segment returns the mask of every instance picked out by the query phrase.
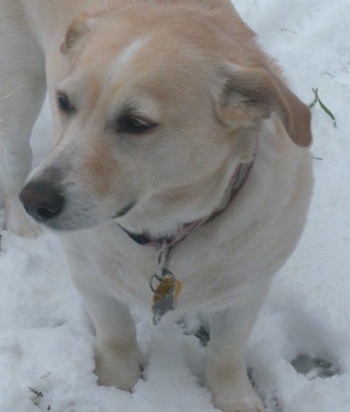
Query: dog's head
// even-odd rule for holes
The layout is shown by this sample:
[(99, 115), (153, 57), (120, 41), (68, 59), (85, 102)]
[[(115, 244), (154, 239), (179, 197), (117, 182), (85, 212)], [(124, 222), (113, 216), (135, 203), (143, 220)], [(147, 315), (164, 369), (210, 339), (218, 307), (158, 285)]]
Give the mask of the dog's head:
[(55, 131), (57, 143), (52, 152), (31, 175), (21, 194), (21, 199), (27, 210), (35, 219), (51, 228), (65, 230), (78, 230), (92, 227), (114, 220), (130, 232), (139, 233), (146, 232), (155, 237), (173, 235), (183, 225), (209, 215), (219, 202), (237, 165), (252, 161), (260, 128), (273, 111), (279, 116), (292, 140), (299, 146), (308, 146), (311, 140), (309, 111), (265, 65), (252, 40), (246, 45), (246, 36), (232, 38), (210, 21), (189, 11), (168, 6), (144, 5), (130, 7), (94, 17), (80, 16), (70, 27), (61, 48), (62, 57), (66, 62), (68, 73), (55, 89), (53, 114), (58, 125)]

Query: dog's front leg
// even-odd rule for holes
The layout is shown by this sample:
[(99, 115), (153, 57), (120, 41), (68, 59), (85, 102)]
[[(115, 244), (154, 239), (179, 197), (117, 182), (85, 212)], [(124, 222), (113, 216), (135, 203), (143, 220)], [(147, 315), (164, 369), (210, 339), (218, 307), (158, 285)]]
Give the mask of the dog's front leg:
[(242, 303), (220, 312), (213, 314), (210, 319), (210, 341), (208, 347), (206, 371), (206, 381), (207, 387), (211, 390), (214, 405), (224, 412), (262, 412), (265, 410), (259, 398), (255, 393), (247, 375), (245, 363), (245, 347), (259, 310), (266, 296), (269, 286), (270, 281), (259, 281), (242, 299)]
[(140, 377), (141, 361), (141, 353), (136, 340), (136, 330), (134, 322), (130, 314), (128, 306), (120, 302), (108, 293), (107, 289), (102, 279), (90, 278), (87, 273), (77, 272), (72, 276), (75, 284), (83, 298), (87, 310), (96, 328), (96, 335), (95, 360), (96, 364), (95, 371), (98, 377), (99, 384), (107, 386), (113, 386), (130, 392)]
[(97, 311), (90, 311), (96, 327), (97, 336), (97, 340), (95, 352), (95, 360), (96, 364), (95, 371), (98, 377), (99, 384), (109, 386), (114, 386), (124, 390), (131, 391), (138, 380), (140, 376), (141, 362), (141, 353), (137, 344), (135, 327), (127, 306), (115, 301), (113, 298), (110, 302), (105, 296), (103, 304), (99, 303)]

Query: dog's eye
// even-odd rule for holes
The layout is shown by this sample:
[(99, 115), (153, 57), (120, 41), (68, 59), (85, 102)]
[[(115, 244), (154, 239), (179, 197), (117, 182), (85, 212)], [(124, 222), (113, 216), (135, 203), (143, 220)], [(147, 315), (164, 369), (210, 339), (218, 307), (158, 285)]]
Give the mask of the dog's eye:
[(65, 113), (70, 114), (75, 110), (74, 106), (72, 105), (68, 96), (68, 95), (62, 92), (58, 92), (56, 98), (58, 107), (60, 110), (61, 111)]
[(156, 124), (148, 120), (144, 119), (140, 117), (129, 115), (124, 115), (118, 119), (117, 124), (117, 132), (127, 134), (143, 134), (156, 127)]

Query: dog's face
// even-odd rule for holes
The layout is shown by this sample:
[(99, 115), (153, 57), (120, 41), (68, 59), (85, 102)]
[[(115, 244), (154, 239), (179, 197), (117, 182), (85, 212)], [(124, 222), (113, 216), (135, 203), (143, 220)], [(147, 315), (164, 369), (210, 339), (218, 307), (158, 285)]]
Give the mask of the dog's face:
[[(148, 234), (153, 237), (172, 236), (186, 224), (209, 215), (220, 200), (234, 170), (239, 163), (251, 161), (262, 122), (275, 110), (291, 136), (300, 146), (309, 144), (308, 126), (302, 130), (292, 121), (295, 116), (308, 118), (308, 111), (281, 83), (263, 68), (245, 69), (240, 66), (226, 63), (221, 57), (225, 52), (225, 37), (219, 29), (184, 12), (148, 6), (128, 8), (105, 16), (94, 17), (80, 16), (70, 28), (61, 49), (63, 58), (68, 66), (68, 75), (56, 86), (54, 115), (58, 118), (56, 134), (57, 143), (51, 154), (31, 175), (28, 183), (20, 196), (30, 215), (53, 229), (77, 230), (96, 226), (114, 220), (130, 232)], [(239, 64), (245, 59), (237, 58)]]

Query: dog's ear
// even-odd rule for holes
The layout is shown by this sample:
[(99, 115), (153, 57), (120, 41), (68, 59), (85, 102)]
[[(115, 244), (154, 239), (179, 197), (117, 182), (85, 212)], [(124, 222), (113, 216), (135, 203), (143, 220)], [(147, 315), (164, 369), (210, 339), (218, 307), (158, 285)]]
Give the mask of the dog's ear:
[(275, 112), (279, 117), (283, 123), (286, 130), (291, 138), (298, 146), (305, 147), (309, 146), (312, 141), (311, 126), (311, 114), (310, 109), (297, 98), (283, 83), (279, 78), (266, 69), (262, 68), (243, 67), (231, 64), (226, 64), (221, 66), (221, 72), (225, 78), (221, 90), (219, 98), (216, 103), (216, 109), (217, 115), (221, 121), (234, 128), (241, 127), (250, 127), (255, 124), (259, 123), (262, 119), (270, 117), (271, 113)]
[(83, 13), (76, 17), (72, 23), (69, 27), (65, 37), (65, 39), (60, 48), (61, 53), (65, 54), (77, 45), (83, 36), (87, 34), (95, 25), (96, 19), (83, 12)]

